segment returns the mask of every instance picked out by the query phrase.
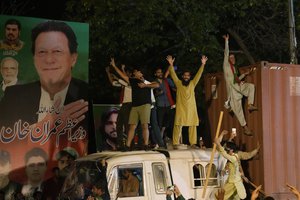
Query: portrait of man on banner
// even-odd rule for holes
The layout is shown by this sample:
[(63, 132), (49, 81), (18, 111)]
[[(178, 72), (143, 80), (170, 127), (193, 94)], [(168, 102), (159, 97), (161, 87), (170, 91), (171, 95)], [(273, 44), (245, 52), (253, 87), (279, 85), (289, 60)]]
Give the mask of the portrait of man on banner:
[(0, 49), (18, 51), (22, 49), (24, 45), (24, 42), (20, 39), (21, 31), (21, 22), (16, 19), (11, 18), (6, 21), (4, 27), (5, 35), (4, 39), (0, 40)]
[[(88, 153), (88, 139), (91, 126), (89, 121), (93, 122), (92, 105), (89, 100), (88, 85), (86, 81), (74, 77), (74, 67), (89, 67), (87, 66), (77, 66), (78, 58), (79, 57), (77, 36), (71, 26), (67, 22), (49, 20), (48, 22), (44, 20), (35, 25), (31, 31), (31, 50), (33, 57), (34, 66), (39, 78), (35, 81), (23, 84), (15, 85), (7, 87), (0, 102), (0, 141), (1, 147), (8, 151), (12, 156), (12, 162), (13, 168), (24, 168), (24, 164), (19, 161), (18, 157), (24, 156), (25, 152), (34, 147), (40, 147), (46, 152), (48, 156), (46, 173), (44, 179), (50, 178), (51, 169), (58, 164), (55, 156), (58, 152), (68, 147), (75, 149), (80, 157)], [(24, 179), (19, 181), (24, 184)], [(86, 38), (86, 43), (88, 43), (88, 38)]]
[(109, 150), (117, 150), (117, 136), (118, 138), (117, 129), (117, 120), (119, 112), (120, 106), (121, 105), (113, 104), (107, 104), (99, 105), (95, 104), (94, 106), (93, 104), (93, 110), (95, 125), (95, 132), (96, 148), (97, 152), (99, 152)]

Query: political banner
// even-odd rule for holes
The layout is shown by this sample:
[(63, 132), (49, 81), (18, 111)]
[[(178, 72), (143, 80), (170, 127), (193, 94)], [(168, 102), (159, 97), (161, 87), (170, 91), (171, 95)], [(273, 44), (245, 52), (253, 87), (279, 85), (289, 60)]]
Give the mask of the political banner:
[[(6, 199), (10, 199), (13, 193), (19, 192), (27, 198), (33, 195), (33, 191), (42, 191), (53, 197), (57, 197), (56, 191), (61, 187), (66, 174), (67, 167), (78, 157), (86, 154), (89, 130), (88, 83), (89, 25), (84, 23), (57, 21), (45, 19), (14, 16), (0, 15), (0, 59), (1, 63), (0, 90), (0, 178), (9, 180), (7, 187), (4, 187)], [(35, 190), (31, 191), (33, 186)]]

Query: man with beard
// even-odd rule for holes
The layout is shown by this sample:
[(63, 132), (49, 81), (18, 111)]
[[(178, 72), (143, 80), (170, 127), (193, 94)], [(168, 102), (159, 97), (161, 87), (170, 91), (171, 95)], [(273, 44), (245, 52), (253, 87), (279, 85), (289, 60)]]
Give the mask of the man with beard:
[(12, 50), (17, 51), (21, 50), (24, 44), (24, 42), (19, 39), (21, 30), (21, 24), (18, 20), (14, 19), (11, 19), (7, 20), (4, 27), (5, 33), (5, 39), (0, 41), (0, 49), (8, 50)]
[(103, 142), (102, 142), (101, 146), (97, 145), (97, 149), (98, 151), (105, 150), (117, 150), (117, 133), (116, 126), (118, 115), (118, 110), (114, 108), (111, 108), (102, 115), (102, 117), (100, 127), (100, 134), (101, 134), (99, 138), (101, 138)]
[(174, 114), (175, 102), (173, 99), (172, 94), (172, 90), (175, 90), (173, 82), (172, 81), (172, 86), (170, 83), (167, 78), (167, 77), (169, 73), (168, 69), (167, 72), (163, 73), (162, 68), (158, 68), (155, 70), (155, 74), (156, 80), (159, 84), (159, 88), (154, 89), (154, 94), (156, 99), (157, 115), (157, 119), (159, 127), (161, 132), (161, 137), (166, 138), (165, 130), (170, 126), (171, 122), (171, 118), (172, 118)]
[(189, 142), (192, 148), (198, 148), (196, 144), (197, 144), (197, 132), (196, 128), (199, 124), (199, 119), (197, 111), (195, 96), (195, 92), (194, 91), (196, 86), (200, 79), (204, 69), (204, 67), (208, 59), (207, 57), (203, 55), (201, 60), (202, 64), (198, 71), (193, 79), (191, 79), (191, 73), (188, 71), (184, 71), (182, 76), (182, 80), (178, 79), (174, 69), (174, 64), (173, 66), (175, 60), (176, 59), (169, 55), (166, 58), (169, 64), (169, 68), (170, 74), (175, 84), (177, 89), (176, 96), (176, 109), (174, 125), (173, 134), (173, 144), (176, 148), (179, 144), (183, 126), (189, 126)]

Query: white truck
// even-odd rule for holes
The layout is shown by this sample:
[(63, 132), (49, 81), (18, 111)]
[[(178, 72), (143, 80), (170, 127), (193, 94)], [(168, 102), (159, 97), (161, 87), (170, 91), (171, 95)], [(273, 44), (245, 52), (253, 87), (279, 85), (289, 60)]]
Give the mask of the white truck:
[[(62, 196), (66, 196), (66, 194), (78, 187), (74, 186), (80, 184), (84, 189), (85, 195), (88, 195), (94, 182), (101, 181), (105, 183), (106, 187), (106, 193), (110, 193), (108, 199), (131, 200), (165, 200), (167, 187), (176, 184), (180, 190), (185, 199), (195, 199), (199, 200), (206, 199), (214, 199), (214, 193), (220, 186), (220, 177), (219, 173), (223, 165), (222, 160), (217, 152), (214, 156), (210, 175), (208, 178), (208, 185), (204, 198), (202, 198), (207, 172), (211, 155), (212, 149), (185, 149), (182, 150), (139, 151), (121, 152), (106, 151), (85, 156), (76, 160), (75, 167), (66, 181), (63, 189)], [(123, 179), (122, 175), (124, 170), (130, 170), (139, 182), (139, 188), (137, 193), (130, 196), (122, 197), (119, 195), (120, 185)]]

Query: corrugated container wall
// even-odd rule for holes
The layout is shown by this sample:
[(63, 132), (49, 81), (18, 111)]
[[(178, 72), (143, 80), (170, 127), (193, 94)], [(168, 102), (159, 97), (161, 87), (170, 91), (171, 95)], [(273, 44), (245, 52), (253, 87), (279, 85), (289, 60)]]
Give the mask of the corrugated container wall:
[[(277, 199), (282, 199), (293, 198), (285, 185), (287, 182), (295, 186), (300, 189), (300, 145), (300, 107), (300, 65), (281, 64), (261, 62), (253, 65), (240, 68), (241, 73), (252, 68), (256, 70), (253, 73), (246, 77), (246, 81), (255, 84), (256, 89), (255, 94), (255, 104), (259, 110), (250, 113), (247, 109), (244, 109), (245, 116), (248, 126), (254, 132), (254, 136), (250, 137), (243, 134), (243, 130), (234, 115), (229, 112), (224, 108), (224, 104), (227, 98), (225, 81), (222, 73), (209, 74), (205, 75), (205, 82), (206, 102), (208, 102), (208, 115), (212, 138), (214, 138), (219, 118), (220, 110), (224, 112), (221, 130), (225, 129), (231, 131), (231, 128), (237, 128), (237, 137), (235, 141), (242, 150), (246, 151), (250, 151), (256, 148), (258, 141), (261, 145), (260, 154), (250, 161), (242, 162), (243, 167), (246, 174), (254, 184), (258, 185), (262, 184), (266, 193), (273, 196)], [(247, 104), (247, 98), (243, 102), (245, 108)]]

